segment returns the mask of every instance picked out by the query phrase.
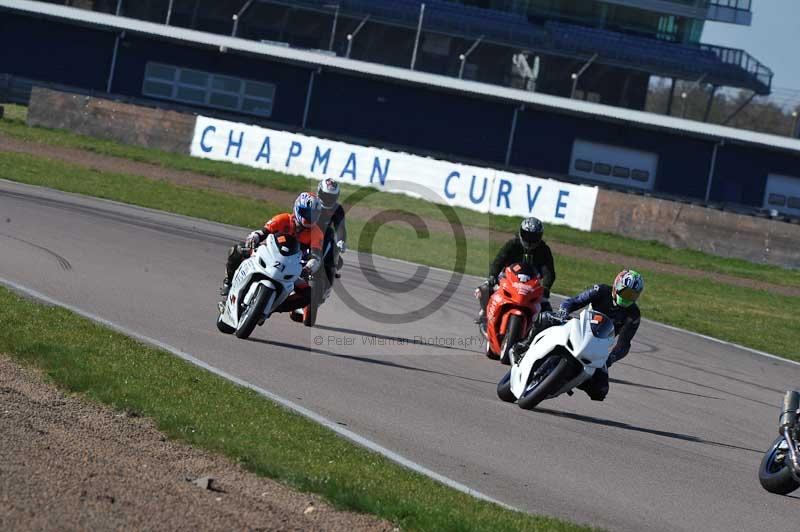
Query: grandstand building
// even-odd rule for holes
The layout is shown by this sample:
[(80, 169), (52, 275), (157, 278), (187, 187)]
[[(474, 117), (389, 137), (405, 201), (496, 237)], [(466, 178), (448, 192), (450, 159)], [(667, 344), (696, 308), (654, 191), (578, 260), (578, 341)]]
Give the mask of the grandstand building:
[(96, 10), (157, 22), (169, 21), (170, 25), (315, 50), (372, 62), (403, 67), (413, 67), (418, 70), (630, 108), (644, 109), (651, 76), (700, 82), (715, 87), (742, 87), (761, 95), (770, 93), (772, 72), (745, 51), (699, 43), (706, 19), (748, 25), (752, 19), (750, 0), (321, 0), (85, 0), (61, 3), (81, 4)]
[[(696, 44), (706, 19), (748, 23), (751, 5), (745, 0), (609, 0), (604, 2), (545, 0), (490, 0), (469, 6), (455, 2), (398, 0), (301, 0), (281, 2), (274, 0), (64, 0), (58, 1), (0, 0), (0, 100), (26, 102), (35, 84), (290, 131), (513, 171), (522, 174), (582, 183), (754, 212), (776, 212), (800, 222), (800, 140), (639, 111), (647, 81), (653, 74), (768, 92), (772, 73), (743, 52)], [(508, 20), (490, 33), (488, 20)], [(584, 97), (569, 99), (573, 85)], [(481, 24), (477, 32), (467, 28), (467, 21)], [(577, 11), (576, 5), (594, 5), (593, 10)]]

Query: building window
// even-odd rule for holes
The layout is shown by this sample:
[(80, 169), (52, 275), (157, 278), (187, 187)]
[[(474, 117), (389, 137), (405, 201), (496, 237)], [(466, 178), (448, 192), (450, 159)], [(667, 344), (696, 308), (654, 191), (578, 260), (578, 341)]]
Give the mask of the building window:
[(778, 206), (784, 206), (786, 203), (786, 196), (781, 194), (770, 193), (768, 199), (769, 205)]
[(607, 176), (611, 174), (611, 165), (603, 163), (594, 163), (594, 173)]
[(630, 176), (630, 169), (626, 167), (620, 166), (614, 166), (612, 174), (615, 177), (628, 179)]
[(631, 178), (638, 181), (645, 182), (649, 181), (650, 177), (650, 172), (642, 170), (634, 169), (631, 173)]
[(274, 84), (254, 81), (162, 64), (149, 62), (147, 63), (142, 91), (144, 95), (186, 103), (194, 105), (211, 107), (265, 117), (271, 117), (276, 88)]
[(575, 170), (586, 172), (591, 172), (593, 167), (592, 162), (584, 159), (576, 159), (574, 163)]

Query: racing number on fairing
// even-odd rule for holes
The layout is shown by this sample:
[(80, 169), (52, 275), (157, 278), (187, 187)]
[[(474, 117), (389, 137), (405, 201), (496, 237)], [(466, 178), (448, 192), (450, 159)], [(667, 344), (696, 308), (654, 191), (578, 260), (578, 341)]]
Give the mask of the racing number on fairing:
[(277, 269), (279, 271), (283, 272), (286, 266), (279, 261), (275, 261), (273, 267)]

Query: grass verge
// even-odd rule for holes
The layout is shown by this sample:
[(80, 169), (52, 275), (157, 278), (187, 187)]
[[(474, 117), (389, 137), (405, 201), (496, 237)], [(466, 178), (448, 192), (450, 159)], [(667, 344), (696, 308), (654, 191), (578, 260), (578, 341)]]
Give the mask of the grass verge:
[[(800, 317), (794, 310), (800, 299), (747, 289), (707, 280), (694, 279), (642, 269), (647, 281), (647, 290), (640, 306), (645, 317), (800, 361), (794, 331), (800, 330)], [(274, 205), (248, 198), (178, 186), (141, 177), (86, 170), (82, 167), (22, 154), (0, 153), (0, 178), (95, 196), (245, 227), (258, 227), (269, 216), (284, 209)], [(350, 245), (359, 250), (452, 270), (457, 252), (452, 235), (434, 232), (420, 237), (411, 229), (395, 224), (380, 226), (349, 217)], [(556, 266), (559, 276), (557, 287), (559, 293), (575, 293), (592, 284), (611, 280), (622, 264), (601, 263), (564, 256), (556, 256)], [(497, 250), (497, 242), (472, 240), (468, 242), (465, 269), (467, 274), (482, 275)]]
[(3, 119), (19, 123), (24, 122), (27, 118), (27, 107), (12, 103), (0, 102), (0, 107), (4, 107), (4, 114)]
[(228, 456), (251, 471), (321, 495), (340, 508), (375, 514), (409, 530), (525, 530), (577, 532), (585, 528), (554, 519), (515, 512), (472, 498), (400, 466), (379, 455), (351, 443), (319, 425), (258, 395), (160, 350), (142, 344), (63, 309), (44, 306), (18, 296), (0, 286), (0, 350), (27, 364), (39, 366), (57, 385), (119, 410), (133, 411), (153, 419), (168, 437)]
[[(78, 135), (67, 131), (28, 127), (18, 118), (24, 115), (21, 107), (9, 114), (12, 120), (0, 120), (0, 134), (54, 146), (80, 149), (157, 165), (165, 168), (194, 172), (236, 182), (252, 184), (292, 192), (308, 190), (310, 181), (301, 177), (251, 168), (243, 165), (207, 160)], [(606, 233), (589, 233), (567, 227), (548, 224), (546, 234), (547, 240), (695, 269), (759, 280), (786, 286), (800, 286), (800, 269), (786, 269), (775, 266), (755, 264), (744, 260), (724, 258), (692, 250), (676, 250), (655, 241), (641, 241)], [(376, 193), (365, 199), (362, 205), (385, 209), (399, 209), (411, 211), (425, 218), (443, 220), (444, 216), (436, 205), (397, 194)], [(461, 208), (454, 209), (463, 225), (510, 233), (516, 231), (520, 218), (483, 214)], [(344, 197), (358, 188), (344, 185)]]

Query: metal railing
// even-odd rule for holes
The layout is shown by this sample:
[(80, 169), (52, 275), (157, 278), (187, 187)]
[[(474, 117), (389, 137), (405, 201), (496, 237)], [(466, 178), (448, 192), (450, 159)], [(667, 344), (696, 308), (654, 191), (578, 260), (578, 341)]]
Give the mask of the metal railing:
[(708, 0), (708, 4), (721, 7), (725, 7), (738, 10), (745, 11), (751, 11), (752, 4), (752, 0)]
[(765, 94), (770, 92), (773, 75), (774, 72), (744, 50), (708, 44), (701, 44), (700, 48), (714, 53), (719, 60), (725, 64), (734, 66), (745, 71), (750, 75), (754, 77), (762, 84), (766, 87)]

